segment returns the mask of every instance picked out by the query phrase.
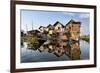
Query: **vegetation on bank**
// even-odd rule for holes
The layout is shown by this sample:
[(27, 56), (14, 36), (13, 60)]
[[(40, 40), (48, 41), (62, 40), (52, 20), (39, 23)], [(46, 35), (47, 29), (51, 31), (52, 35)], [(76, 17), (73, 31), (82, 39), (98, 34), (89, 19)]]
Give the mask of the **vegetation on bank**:
[(84, 40), (88, 42), (90, 42), (90, 35), (82, 35), (81, 37), (80, 35), (80, 40)]
[(35, 44), (39, 44), (39, 42), (37, 36), (29, 34), (25, 36), (22, 36), (21, 38), (21, 42), (27, 42), (31, 47), (37, 45)]

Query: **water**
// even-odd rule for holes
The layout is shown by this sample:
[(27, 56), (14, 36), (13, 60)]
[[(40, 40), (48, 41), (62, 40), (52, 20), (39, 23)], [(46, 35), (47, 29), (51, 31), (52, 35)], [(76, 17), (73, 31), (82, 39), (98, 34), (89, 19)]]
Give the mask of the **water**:
[(41, 62), (56, 61), (61, 61), (76, 60), (84, 60), (89, 59), (89, 48), (90, 50), (89, 46), (90, 47), (88, 42), (84, 41), (80, 41), (79, 43), (75, 42), (76, 43), (63, 43), (65, 42), (59, 44), (63, 44), (63, 47), (58, 45), (58, 46), (50, 44), (46, 44), (46, 46), (42, 45), (41, 44), (40, 48), (35, 49), (33, 48), (29, 48), (25, 42), (23, 47), (21, 47), (21, 61), (22, 63), (33, 62)]

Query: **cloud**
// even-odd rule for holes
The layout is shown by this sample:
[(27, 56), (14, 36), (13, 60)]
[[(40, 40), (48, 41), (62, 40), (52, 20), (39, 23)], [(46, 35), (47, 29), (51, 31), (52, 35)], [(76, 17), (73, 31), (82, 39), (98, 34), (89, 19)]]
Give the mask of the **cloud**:
[(90, 14), (88, 13), (82, 13), (70, 12), (61, 12), (64, 14), (68, 16), (76, 17), (80, 19), (83, 19), (91, 17), (90, 16)]
[(88, 14), (81, 14), (80, 13), (79, 18), (84, 19), (85, 18), (89, 18), (90, 15)]
[(75, 13), (69, 12), (61, 12), (64, 14), (70, 16), (75, 16)]

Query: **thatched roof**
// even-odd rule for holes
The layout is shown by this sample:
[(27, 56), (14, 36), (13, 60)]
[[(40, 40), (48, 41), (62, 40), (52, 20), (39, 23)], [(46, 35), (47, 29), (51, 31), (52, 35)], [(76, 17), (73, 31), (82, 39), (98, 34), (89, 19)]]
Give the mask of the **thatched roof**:
[(46, 27), (48, 28), (54, 26), (50, 24)]
[(74, 24), (81, 24), (81, 22), (76, 22), (76, 21), (72, 19), (64, 26), (66, 26), (71, 23)]
[(40, 26), (39, 29), (42, 28), (44, 28), (44, 26)]
[(56, 26), (58, 23), (61, 24), (62, 27), (64, 27), (64, 25), (58, 21), (52, 26)]
[(35, 30), (32, 30), (28, 31), (28, 33), (39, 33), (41, 31)]

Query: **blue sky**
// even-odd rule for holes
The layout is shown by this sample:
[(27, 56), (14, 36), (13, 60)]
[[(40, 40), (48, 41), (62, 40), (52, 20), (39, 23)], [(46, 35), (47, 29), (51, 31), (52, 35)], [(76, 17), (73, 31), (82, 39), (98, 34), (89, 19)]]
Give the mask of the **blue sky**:
[[(72, 12), (58, 11), (43, 11), (29, 10), (21, 10), (21, 30), (27, 31), (26, 30), (26, 29), (31, 30), (32, 30), (32, 23), (33, 25), (33, 29), (37, 29), (41, 26), (45, 26), (45, 27), (49, 25), (47, 24), (52, 24), (52, 25), (57, 21), (61, 22), (64, 26), (66, 24), (72, 19), (76, 21), (80, 21), (81, 23), (81, 35), (88, 34), (89, 34), (90, 30), (89, 26), (90, 28), (90, 14), (89, 13), (79, 12)], [(27, 25), (27, 29), (26, 27)]]

